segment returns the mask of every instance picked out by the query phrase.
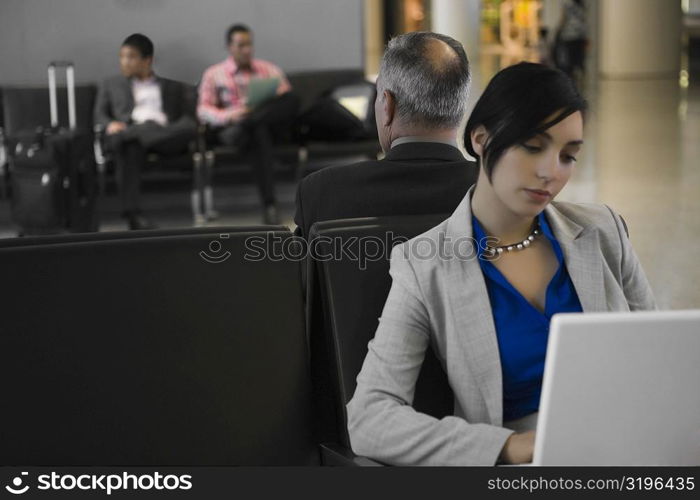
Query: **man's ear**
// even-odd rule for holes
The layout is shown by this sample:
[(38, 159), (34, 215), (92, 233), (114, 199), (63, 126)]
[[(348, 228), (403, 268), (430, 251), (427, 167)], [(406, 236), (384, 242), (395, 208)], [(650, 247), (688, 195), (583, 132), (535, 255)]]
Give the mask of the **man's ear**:
[(470, 136), (471, 144), (473, 149), (479, 157), (483, 157), (483, 153), (489, 137), (489, 135), (486, 129), (483, 125), (480, 125), (471, 132)]
[(391, 92), (387, 90), (383, 90), (383, 100), (382, 104), (384, 113), (384, 126), (390, 126), (394, 119), (396, 108), (396, 103), (395, 98)]

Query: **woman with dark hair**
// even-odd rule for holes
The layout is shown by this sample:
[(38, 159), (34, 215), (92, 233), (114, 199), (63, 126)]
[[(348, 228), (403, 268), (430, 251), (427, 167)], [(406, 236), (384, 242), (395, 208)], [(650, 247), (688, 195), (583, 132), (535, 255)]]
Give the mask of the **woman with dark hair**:
[[(468, 152), (480, 161), (480, 176), (451, 217), (435, 228), (393, 249), (391, 261), (392, 286), (348, 408), (349, 434), (354, 452), (388, 463), (408, 465), (492, 465), (498, 462), (521, 463), (531, 462), (550, 320), (555, 313), (653, 309), (655, 305), (649, 284), (628, 239), (622, 219), (607, 206), (552, 202), (570, 178), (583, 140), (583, 124), (586, 104), (571, 81), (563, 72), (539, 64), (523, 63), (502, 70), (493, 78), (476, 105), (467, 124), (464, 139)], [(454, 415), (440, 419), (415, 411), (411, 406), (419, 373), (429, 344), (440, 361), (454, 395)], [(437, 250), (426, 256), (425, 247)]]

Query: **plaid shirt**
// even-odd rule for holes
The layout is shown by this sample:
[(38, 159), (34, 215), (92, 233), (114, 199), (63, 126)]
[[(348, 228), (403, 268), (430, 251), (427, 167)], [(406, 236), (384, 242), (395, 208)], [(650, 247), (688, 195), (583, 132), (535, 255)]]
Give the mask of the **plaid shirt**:
[(221, 126), (240, 121), (246, 112), (246, 101), (248, 86), (251, 78), (265, 78), (276, 77), (280, 78), (280, 83), (276, 93), (279, 95), (289, 91), (291, 87), (285, 75), (281, 69), (272, 63), (258, 59), (253, 59), (251, 63), (251, 70), (239, 69), (230, 56), (224, 61), (214, 65), (205, 70), (200, 84), (197, 114), (201, 121), (214, 125)]

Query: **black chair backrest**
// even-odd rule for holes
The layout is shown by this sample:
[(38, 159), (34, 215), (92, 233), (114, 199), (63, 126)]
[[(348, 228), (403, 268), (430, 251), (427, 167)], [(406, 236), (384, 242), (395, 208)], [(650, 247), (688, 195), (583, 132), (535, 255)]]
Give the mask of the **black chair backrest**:
[(178, 82), (183, 86), (184, 108), (184, 113), (196, 119), (196, 110), (198, 98), (198, 86), (190, 83), (184, 82)]
[(162, 229), (143, 231), (113, 231), (86, 233), (68, 233), (64, 234), (20, 237), (0, 239), (0, 248), (32, 246), (37, 245), (58, 244), (113, 240), (137, 238), (145, 238), (186, 235), (209, 234), (215, 241), (219, 235), (241, 232), (268, 232), (289, 231), (286, 226), (279, 226), (259, 225), (261, 226), (221, 227), (214, 227), (210, 226), (193, 228), (182, 228)]
[(376, 84), (367, 81), (363, 81), (338, 87), (334, 90), (331, 96), (338, 101), (342, 103), (342, 99), (347, 97), (358, 98), (363, 101), (364, 109), (364, 117), (362, 121), (365, 128), (370, 135), (376, 138), (377, 134), (374, 105), (377, 94)]
[[(328, 398), (327, 390), (332, 389), (334, 421), (327, 408), (319, 409), (324, 434), (321, 439), (333, 439), (333, 429), (337, 433), (335, 437), (348, 447), (346, 404), (351, 398), (356, 386), (356, 380), (367, 352), (367, 344), (374, 336), (391, 283), (389, 272), (389, 258), (393, 244), (415, 237), (444, 220), (448, 215), (427, 215), (352, 219), (319, 222), (312, 226), (309, 239), (325, 237), (314, 244), (318, 255), (326, 255), (343, 247), (347, 253), (334, 253), (333, 259), (316, 259), (309, 263), (309, 275), (307, 281), (307, 309), (312, 361), (312, 373), (319, 402)], [(441, 366), (431, 349), (427, 353), (417, 384), (413, 407), (420, 411), (438, 417), (453, 414), (453, 395)], [(324, 372), (330, 375), (332, 387), (325, 386), (321, 376)], [(382, 248), (381, 256), (364, 260), (361, 255), (370, 256)]]
[(363, 69), (348, 69), (326, 70), (295, 72), (287, 75), (293, 90), (300, 98), (300, 114), (305, 111), (323, 94), (341, 85), (345, 85), (352, 84), (364, 81), (365, 78)]
[[(51, 125), (48, 87), (35, 87), (9, 86), (3, 88), (2, 97), (3, 118), (5, 132), (8, 137), (13, 137), (20, 133), (33, 132), (38, 126), (47, 128)], [(93, 112), (97, 89), (94, 84), (76, 85), (76, 116), (77, 128), (91, 131), (93, 127)], [(57, 87), (57, 104), (59, 115), (59, 125), (68, 127), (67, 95), (65, 87)]]
[(298, 261), (257, 259), (250, 239), (275, 236), (282, 242), (295, 237), (290, 232), (243, 232), (220, 238), (219, 261), (204, 259), (200, 252), (209, 250), (213, 234), (192, 234), (0, 248), (3, 312), (0, 318), (0, 391), (9, 402), (0, 414), (0, 465), (317, 465), (319, 451), (311, 436), (310, 385)]

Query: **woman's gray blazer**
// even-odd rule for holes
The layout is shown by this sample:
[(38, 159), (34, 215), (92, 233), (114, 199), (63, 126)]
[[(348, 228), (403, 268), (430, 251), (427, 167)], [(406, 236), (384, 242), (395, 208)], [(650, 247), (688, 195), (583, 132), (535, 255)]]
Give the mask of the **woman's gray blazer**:
[[(513, 431), (502, 427), (502, 375), (496, 334), (486, 286), (472, 241), (470, 191), (450, 218), (424, 234), (393, 248), (390, 273), (393, 281), (374, 339), (370, 343), (353, 398), (347, 405), (349, 435), (354, 453), (392, 464), (415, 465), (494, 465), (506, 440)], [(627, 236), (621, 218), (605, 205), (553, 202), (545, 210), (551, 228), (563, 250), (566, 266), (585, 312), (643, 310), (656, 308), (648, 281)], [(415, 411), (412, 406), (415, 385), (429, 342), (440, 360), (454, 394), (454, 415), (440, 420)]]

